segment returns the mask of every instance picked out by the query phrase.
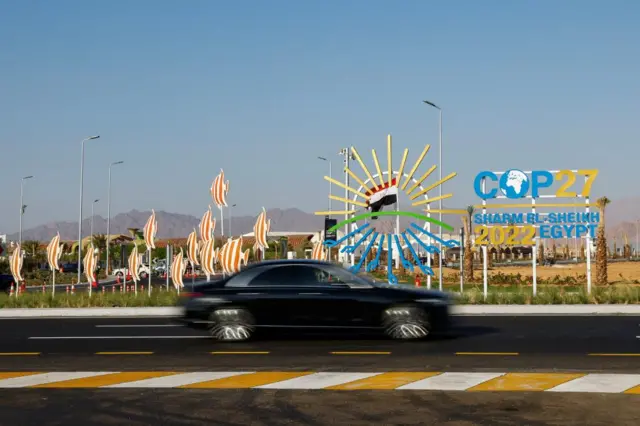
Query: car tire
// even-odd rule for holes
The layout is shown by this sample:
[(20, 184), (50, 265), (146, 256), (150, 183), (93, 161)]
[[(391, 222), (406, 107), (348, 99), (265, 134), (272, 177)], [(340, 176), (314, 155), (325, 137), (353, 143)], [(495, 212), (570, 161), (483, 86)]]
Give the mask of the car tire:
[(208, 329), (211, 336), (218, 341), (227, 342), (237, 342), (249, 340), (253, 335), (255, 328), (255, 322), (253, 317), (249, 311), (245, 309), (237, 307), (227, 307), (216, 309), (209, 314), (209, 324)]
[(385, 310), (383, 314), (382, 323), (385, 334), (389, 337), (395, 340), (420, 340), (429, 336), (431, 330), (431, 326), (428, 313), (418, 307), (409, 305), (403, 305), (401, 306), (393, 306)]

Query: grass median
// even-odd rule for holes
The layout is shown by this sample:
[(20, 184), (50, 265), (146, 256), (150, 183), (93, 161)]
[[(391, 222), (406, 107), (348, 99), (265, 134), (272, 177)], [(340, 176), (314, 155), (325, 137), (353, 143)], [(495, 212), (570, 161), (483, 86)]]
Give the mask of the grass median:
[[(485, 301), (481, 287), (473, 287), (465, 290), (463, 294), (454, 294), (458, 304), (520, 305), (579, 304), (640, 304), (640, 287), (636, 286), (616, 285), (605, 287), (594, 287), (590, 295), (582, 288), (574, 289), (561, 286), (539, 286), (537, 295), (533, 296), (531, 287), (511, 288), (507, 291), (493, 288), (489, 290), (487, 299)], [(24, 293), (17, 297), (11, 297), (4, 294), (0, 295), (0, 308), (77, 308), (100, 307), (158, 307), (175, 306), (178, 298), (176, 291), (153, 292), (150, 298), (146, 292), (136, 295), (132, 293), (94, 293), (90, 298), (88, 293), (66, 294), (56, 294), (54, 298), (50, 293)]]

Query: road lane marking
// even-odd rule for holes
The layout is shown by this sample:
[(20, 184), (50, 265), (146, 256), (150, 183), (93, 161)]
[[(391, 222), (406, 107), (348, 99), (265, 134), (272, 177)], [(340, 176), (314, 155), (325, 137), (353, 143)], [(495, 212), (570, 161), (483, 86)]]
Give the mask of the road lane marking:
[(97, 352), (94, 354), (99, 355), (151, 355), (155, 352), (134, 351), (132, 352)]
[(587, 355), (590, 356), (595, 356), (614, 357), (636, 357), (640, 356), (640, 353), (591, 353)]
[(0, 372), (0, 388), (40, 388), (55, 389), (78, 388), (113, 388), (236, 389), (263, 389), (372, 390), (479, 391), (524, 392), (534, 391), (547, 392), (576, 392), (640, 394), (640, 374), (539, 373), (510, 373), (500, 372), (490, 373), (468, 372), (319, 372), (314, 371), (282, 372), (209, 371), (187, 372), (166, 371), (144, 372), (121, 372), (108, 371), (104, 372)]
[(620, 393), (640, 385), (640, 374), (590, 374), (560, 385), (553, 388), (547, 391), (554, 392), (583, 392), (606, 393)]
[(39, 352), (7, 352), (5, 353), (0, 353), (0, 356), (34, 356), (42, 354)]
[(321, 389), (348, 383), (378, 375), (381, 373), (343, 373), (321, 372), (274, 383), (267, 384), (254, 387), (260, 389)]
[(242, 374), (243, 373), (225, 372), (193, 372), (191, 373), (174, 373), (161, 377), (151, 378), (106, 386), (102, 387), (109, 388), (172, 388), (190, 385), (196, 383), (200, 383), (204, 381), (209, 381), (221, 379)]
[(0, 380), (0, 388), (18, 388), (35, 386), (50, 383), (95, 376), (109, 374), (109, 372), (52, 372), (48, 373), (43, 373), (21, 377), (17, 377)]
[(27, 339), (36, 340), (50, 340), (85, 339), (98, 339), (96, 340), (105, 339), (211, 339), (211, 336), (199, 336), (180, 335), (176, 336), (55, 336), (57, 337), (49, 336), (40, 336), (30, 337)]
[(551, 375), (542, 373), (508, 373), (467, 389), (467, 391), (544, 391), (578, 378), (584, 376), (584, 374), (555, 374)]
[(391, 352), (381, 351), (334, 351), (329, 354), (336, 355), (387, 355), (391, 354)]
[(391, 390), (410, 383), (440, 374), (439, 372), (386, 372), (378, 375), (347, 383), (328, 387), (327, 390)]
[(225, 389), (251, 388), (263, 385), (286, 380), (298, 377), (313, 374), (310, 372), (246, 372), (235, 376), (183, 386), (180, 388), (227, 388)]
[(86, 377), (32, 386), (34, 388), (93, 388), (104, 387), (115, 384), (119, 384), (153, 378), (177, 374), (172, 372), (116, 372), (103, 375), (90, 377)]
[(462, 391), (490, 380), (503, 375), (505, 373), (445, 373), (401, 386), (396, 389), (401, 390), (458, 390)]
[(19, 377), (29, 376), (31, 375), (40, 374), (37, 372), (0, 372), (0, 382), (4, 379), (9, 379)]
[(517, 356), (520, 354), (516, 352), (456, 352), (455, 355), (466, 356)]
[(255, 354), (258, 355), (263, 355), (270, 354), (270, 352), (268, 351), (212, 351), (214, 352), (210, 352), (210, 354), (215, 355), (251, 355)]
[(155, 328), (178, 327), (185, 327), (180, 324), (148, 324), (144, 325), (144, 324), (140, 325), (136, 324), (126, 324), (124, 325), (95, 325), (96, 328)]

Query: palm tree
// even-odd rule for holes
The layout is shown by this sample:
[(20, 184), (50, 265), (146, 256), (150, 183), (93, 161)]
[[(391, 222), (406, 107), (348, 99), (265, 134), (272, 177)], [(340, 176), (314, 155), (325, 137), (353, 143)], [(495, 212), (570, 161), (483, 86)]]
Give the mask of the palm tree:
[(597, 231), (596, 240), (596, 284), (606, 285), (608, 282), (607, 259), (607, 243), (605, 233), (605, 213), (606, 207), (611, 201), (606, 197), (601, 197), (596, 202), (596, 206), (600, 212), (600, 218)]
[(102, 252), (106, 250), (107, 240), (107, 239), (106, 235), (102, 234), (95, 234), (92, 239), (93, 244), (95, 248), (97, 248)]
[(33, 257), (36, 257), (40, 252), (40, 242), (35, 240), (26, 240), (28, 241), (23, 241), (22, 248), (24, 249), (25, 253)]
[(473, 206), (468, 206), (466, 210), (467, 210), (468, 217), (463, 217), (463, 225), (465, 228), (466, 237), (464, 247), (464, 263), (463, 267), (466, 280), (472, 281), (473, 277), (473, 263), (472, 242), (473, 234), (472, 217), (475, 210)]

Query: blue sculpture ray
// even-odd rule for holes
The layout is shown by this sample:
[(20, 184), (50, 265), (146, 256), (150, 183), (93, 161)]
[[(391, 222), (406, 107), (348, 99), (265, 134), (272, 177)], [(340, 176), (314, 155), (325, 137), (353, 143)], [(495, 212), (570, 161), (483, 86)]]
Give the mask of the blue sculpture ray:
[(356, 235), (357, 234), (364, 229), (369, 226), (369, 223), (365, 223), (364, 225), (343, 236), (343, 237), (337, 240), (325, 240), (324, 244), (328, 247), (332, 248), (340, 244), (349, 238)]
[(387, 234), (387, 276), (388, 282), (391, 284), (398, 284), (397, 277), (393, 273), (392, 266), (393, 268), (393, 250), (391, 242), (391, 234)]
[(379, 261), (381, 256), (384, 238), (384, 234), (382, 234), (380, 240), (379, 245), (377, 249), (376, 257), (371, 263), (367, 265), (367, 269), (366, 267), (367, 272), (371, 272), (379, 266)]
[(379, 234), (378, 232), (375, 232), (374, 235), (367, 245), (366, 249), (365, 250), (361, 256), (360, 260), (357, 265), (351, 266), (350, 270), (355, 273), (360, 270), (375, 242)]
[(416, 262), (416, 264), (425, 275), (432, 275), (433, 277), (434, 273), (433, 270), (427, 265), (421, 262), (419, 257), (413, 248), (408, 238), (405, 233), (401, 233), (404, 240)]
[(393, 236), (395, 240), (396, 245), (399, 252), (399, 256), (402, 264), (404, 268), (409, 269), (412, 273), (414, 270), (413, 264), (404, 257), (402, 246), (400, 242), (397, 234), (394, 234)]
[(444, 241), (446, 240), (441, 239), (434, 234), (411, 222), (410, 226), (422, 232), (434, 240), (440, 243), (445, 246), (450, 248), (454, 247), (459, 246), (459, 242), (455, 240), (450, 240)]
[(356, 242), (352, 245), (350, 245), (346, 246), (341, 249), (341, 252), (350, 254), (355, 252), (356, 249), (374, 232), (374, 228), (371, 228)]

